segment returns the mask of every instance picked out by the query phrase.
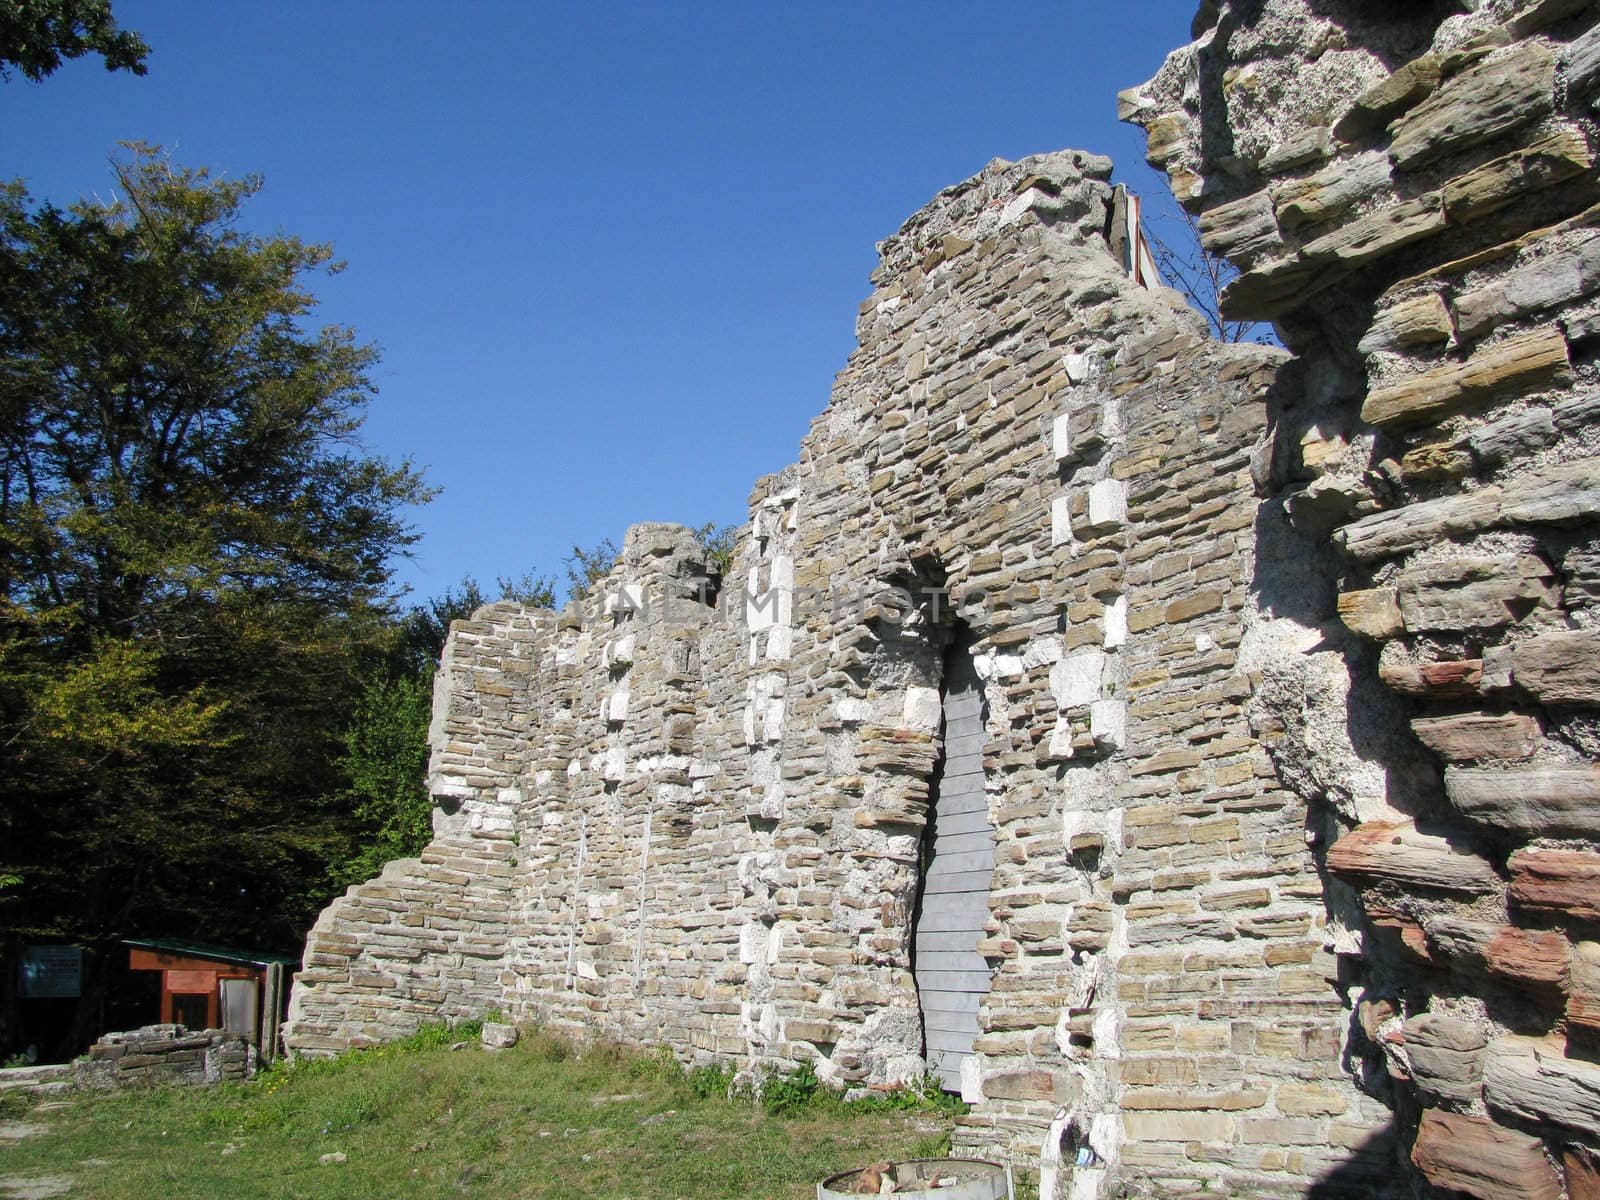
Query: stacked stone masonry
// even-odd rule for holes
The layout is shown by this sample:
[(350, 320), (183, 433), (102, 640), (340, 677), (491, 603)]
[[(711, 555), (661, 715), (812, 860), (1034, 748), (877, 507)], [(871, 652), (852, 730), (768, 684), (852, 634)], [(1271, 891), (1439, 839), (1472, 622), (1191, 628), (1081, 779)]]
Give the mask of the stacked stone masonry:
[(1572, 0), (1390, 8), (1342, 0), (1203, 4), (1193, 42), (1120, 102), (1212, 247), (1241, 269), (1225, 296), (1230, 314), (1275, 323), (1287, 348), (1217, 344), (1176, 294), (1131, 284), (1108, 243), (1115, 208), (1108, 160), (1073, 151), (1003, 162), (944, 192), (883, 244), (853, 353), (791, 467), (758, 483), (731, 566), (718, 576), (682, 527), (635, 525), (613, 572), (562, 613), (491, 604), (454, 628), (438, 678), (432, 760), (435, 842), (330, 906), (311, 934), (286, 1033), (297, 1053), (330, 1052), (483, 1012), (673, 1047), (685, 1060), (730, 1062), (755, 1075), (808, 1062), (831, 1083), (888, 1086), (928, 1066), (915, 959), (932, 804), (943, 772), (941, 692), (952, 653), (969, 653), (981, 684), (983, 824), (988, 916), (966, 952), (982, 966), (956, 1146), (1037, 1168), (1052, 1200), (1138, 1195), (1585, 1197), (1600, 1187), (1600, 386), (1600, 196), (1592, 161), (1600, 11)]
[(217, 1029), (192, 1031), (182, 1025), (164, 1024), (104, 1035), (90, 1048), (87, 1056), (72, 1065), (72, 1078), (77, 1085), (92, 1087), (123, 1087), (174, 1084), (209, 1084), (244, 1081), (254, 1074), (257, 1064), (257, 1050), (242, 1038)]
[(1600, 1196), (1600, 1046), (1595, 965), (1600, 962), (1600, 612), (1595, 570), (1600, 561), (1600, 187), (1594, 164), (1600, 61), (1600, 9), (1579, 0), (1407, 7), (1274, 0), (1206, 6), (1191, 45), (1173, 54), (1155, 79), (1122, 95), (1123, 114), (1150, 131), (1150, 156), (1200, 222), (1207, 243), (1241, 269), (1224, 300), (1231, 315), (1274, 321), (1309, 383), (1298, 405), (1271, 413), (1257, 491), (1305, 536), (1329, 540), (1338, 617), (1370, 650), (1346, 655), (1354, 676), (1399, 698), (1414, 741), (1372, 745), (1385, 776), (1348, 788), (1328, 768), (1318, 722), (1357, 722), (1357, 706), (1306, 694), (1299, 715), (1263, 696), (1282, 728), (1269, 741), (1282, 779), (1336, 816), (1324, 862), (1332, 875), (1342, 976), (1358, 1016), (1350, 1064), (1366, 1091), (1389, 1102), (1400, 1149), (1425, 1184), (1451, 1195), (1558, 1198)]

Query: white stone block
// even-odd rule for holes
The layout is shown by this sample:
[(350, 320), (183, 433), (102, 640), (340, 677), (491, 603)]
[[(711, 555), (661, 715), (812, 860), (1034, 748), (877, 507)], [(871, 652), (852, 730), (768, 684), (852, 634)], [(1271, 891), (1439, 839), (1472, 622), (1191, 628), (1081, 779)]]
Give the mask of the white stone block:
[(1106, 478), (1091, 485), (1088, 492), (1086, 526), (1087, 531), (1097, 534), (1111, 532), (1127, 523), (1127, 489), (1124, 481)]
[(744, 923), (740, 930), (739, 958), (742, 963), (754, 964), (763, 960), (766, 952), (767, 928), (763, 922), (752, 920)]
[(787, 623), (774, 626), (769, 632), (767, 637), (764, 656), (767, 661), (787, 661), (792, 653), (793, 630)]
[(1121, 398), (1106, 398), (1102, 403), (1100, 425), (1100, 431), (1105, 438), (1112, 439), (1119, 437), (1125, 432), (1124, 413), (1124, 406)]
[(780, 591), (789, 592), (793, 590), (794, 584), (794, 560), (792, 556), (779, 554), (773, 558), (771, 572), (771, 587)]
[(1022, 657), (1018, 655), (995, 654), (991, 666), (993, 679), (1001, 680), (1012, 679), (1021, 677), (1025, 670)]
[(1071, 353), (1063, 356), (1062, 366), (1069, 380), (1074, 384), (1082, 383), (1088, 378), (1093, 364), (1093, 357), (1086, 353)]
[(1053, 545), (1069, 544), (1072, 540), (1072, 531), (1070, 511), (1070, 496), (1062, 495), (1053, 500), (1051, 506), (1051, 533)]
[(457, 777), (441, 774), (431, 774), (428, 778), (428, 791), (431, 796), (437, 798), (460, 800), (470, 800), (476, 796), (476, 789)]
[(785, 702), (781, 699), (772, 699), (766, 705), (763, 714), (763, 736), (766, 741), (773, 742), (780, 740), (783, 732), (785, 713)]
[(1031, 640), (1024, 648), (1022, 659), (1024, 668), (1030, 670), (1036, 667), (1060, 661), (1063, 653), (1063, 646), (1061, 638), (1054, 636), (1047, 636)]
[(1052, 444), (1054, 460), (1060, 461), (1071, 457), (1072, 453), (1070, 429), (1070, 413), (1063, 413), (1054, 419), (1052, 430)]
[(1049, 743), (1049, 752), (1052, 757), (1058, 759), (1071, 759), (1074, 754), (1072, 743), (1073, 738), (1070, 725), (1063, 721), (1052, 730)]
[(1119, 595), (1106, 608), (1103, 615), (1104, 645), (1107, 649), (1119, 648), (1125, 644), (1128, 633), (1128, 603), (1126, 595)]
[(784, 790), (781, 783), (774, 783), (768, 786), (763, 796), (760, 807), (760, 814), (763, 819), (776, 821), (781, 820), (784, 814)]
[(981, 1103), (984, 1099), (982, 1091), (983, 1054), (972, 1054), (962, 1060), (960, 1068), (960, 1088), (962, 1101), (969, 1104)]
[(1086, 648), (1063, 659), (1052, 668), (1050, 680), (1051, 691), (1060, 709), (1089, 705), (1100, 698), (1106, 660), (1106, 655), (1100, 650)]
[(761, 632), (769, 628), (778, 621), (779, 595), (769, 590), (761, 593), (747, 593), (745, 608), (745, 618), (747, 629), (753, 634)]
[(606, 666), (624, 666), (632, 664), (635, 657), (637, 640), (636, 635), (629, 633), (607, 647)]
[(620, 691), (613, 694), (610, 698), (607, 710), (607, 720), (612, 723), (620, 723), (626, 721), (629, 705), (630, 695), (629, 691)]
[(907, 689), (904, 701), (902, 722), (903, 728), (932, 732), (938, 729), (942, 713), (938, 689), (912, 686)]
[(847, 725), (859, 724), (870, 719), (872, 709), (870, 703), (864, 699), (844, 698), (837, 701), (835, 705), (835, 711), (840, 722)]
[(1107, 749), (1121, 749), (1126, 745), (1127, 707), (1123, 701), (1114, 699), (1096, 700), (1090, 706), (1091, 727), (1090, 731), (1097, 744)]
[(510, 806), (520, 805), (523, 801), (524, 795), (521, 789), (509, 787), (498, 789), (497, 799), (500, 804)]

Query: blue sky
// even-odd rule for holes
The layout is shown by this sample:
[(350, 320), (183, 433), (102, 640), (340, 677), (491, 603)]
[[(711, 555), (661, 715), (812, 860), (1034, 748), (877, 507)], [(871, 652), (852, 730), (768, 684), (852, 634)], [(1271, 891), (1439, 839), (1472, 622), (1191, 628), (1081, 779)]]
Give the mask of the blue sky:
[(442, 494), (413, 515), (422, 538), (397, 577), (425, 597), (471, 575), (556, 574), (570, 544), (592, 545), (640, 520), (743, 522), (750, 485), (790, 462), (853, 345), (853, 322), (880, 241), (939, 190), (976, 172), (989, 160), (1077, 146), (1114, 156), (1120, 177), (1147, 193), (1160, 182), (1142, 163), (1143, 134), (1115, 121), (1115, 92), (1146, 79), (1187, 35), (1196, 0), (1034, 4), (521, 3), (424, 0), (114, 0), (115, 15), (153, 46), (148, 77), (106, 73), (97, 58), (69, 63), (44, 83), (0, 83), (0, 176), (26, 178), (35, 196), (63, 203), (111, 187), (106, 157), (123, 138), (164, 144), (181, 163), (267, 178), (245, 224), (333, 243), (349, 269), (317, 284), (323, 320), (351, 325), (383, 351), (365, 437), (371, 450), (419, 462)]

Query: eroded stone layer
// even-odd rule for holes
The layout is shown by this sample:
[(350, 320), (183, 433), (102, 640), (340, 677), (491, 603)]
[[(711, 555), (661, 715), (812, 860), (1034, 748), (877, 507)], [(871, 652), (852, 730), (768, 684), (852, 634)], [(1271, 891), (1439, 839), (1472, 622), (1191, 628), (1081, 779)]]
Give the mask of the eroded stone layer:
[(1600, 7), (1582, 0), (1497, 0), (1454, 6), (1272, 0), (1205, 5), (1193, 44), (1173, 54), (1155, 79), (1122, 95), (1123, 114), (1150, 131), (1149, 154), (1199, 220), (1207, 244), (1241, 268), (1224, 301), (1235, 316), (1274, 319), (1309, 381), (1301, 405), (1268, 409), (1273, 435), (1257, 485), (1302, 534), (1327, 546), (1338, 600), (1309, 614), (1330, 629), (1336, 615), (1370, 650), (1345, 653), (1353, 682), (1390, 688), (1415, 739), (1353, 741), (1382, 774), (1353, 786), (1329, 765), (1327, 730), (1360, 723), (1362, 705), (1279, 690), (1260, 693), (1263, 714), (1284, 726), (1272, 754), (1287, 785), (1336, 812), (1326, 864), (1359, 898), (1360, 914), (1336, 938), (1341, 977), (1361, 1016), (1351, 1064), (1367, 1092), (1392, 1106), (1405, 1162), (1424, 1185), (1474, 1197), (1595, 1196), (1600, 1084), (1596, 967), (1600, 954), (1600, 622), (1596, 586), (1600, 549), (1600, 193), (1594, 168), (1600, 65)]

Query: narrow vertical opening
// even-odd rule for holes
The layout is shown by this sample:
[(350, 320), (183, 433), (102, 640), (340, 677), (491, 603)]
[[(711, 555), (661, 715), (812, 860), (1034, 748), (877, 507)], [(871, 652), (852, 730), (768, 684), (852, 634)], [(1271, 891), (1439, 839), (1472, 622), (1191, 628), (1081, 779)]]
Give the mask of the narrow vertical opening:
[(962, 1063), (971, 1056), (979, 1031), (978, 1012), (991, 983), (988, 964), (977, 951), (988, 917), (994, 846), (984, 785), (982, 750), (984, 738), (983, 692), (973, 663), (971, 630), (957, 622), (944, 656), (941, 678), (941, 753), (930, 782), (929, 813), (920, 849), (918, 897), (913, 919), (912, 962), (917, 985), (925, 1054), (930, 1070), (947, 1090), (960, 1091)]

